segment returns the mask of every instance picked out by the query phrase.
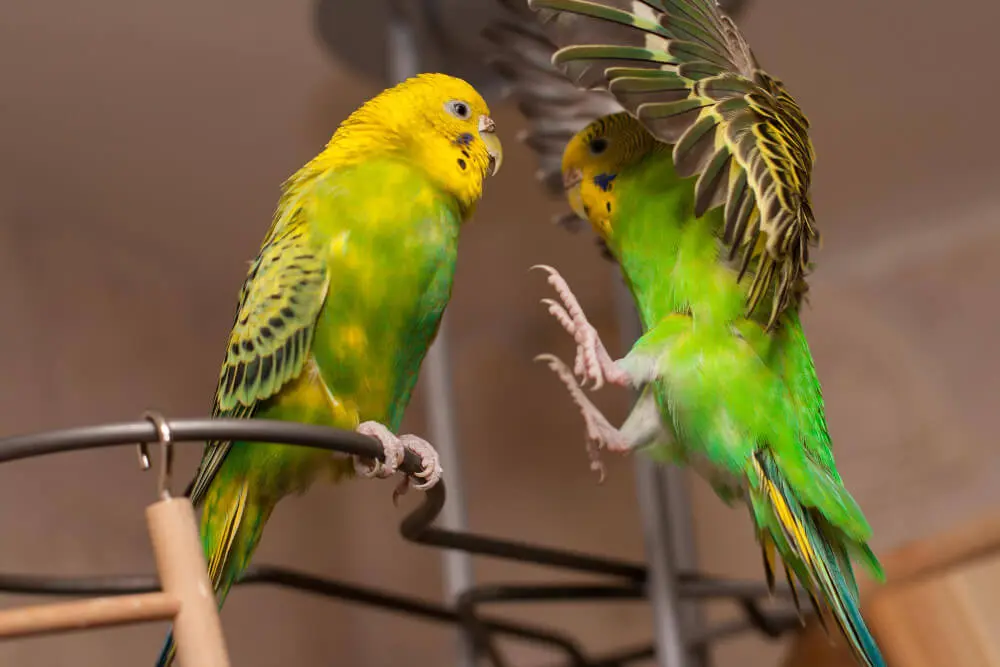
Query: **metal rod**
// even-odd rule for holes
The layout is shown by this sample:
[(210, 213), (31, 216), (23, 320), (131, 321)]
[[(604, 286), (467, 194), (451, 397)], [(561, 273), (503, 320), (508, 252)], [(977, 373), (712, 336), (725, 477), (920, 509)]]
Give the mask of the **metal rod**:
[(636, 483), (649, 570), (647, 592), (653, 609), (655, 642), (657, 649), (657, 666), (662, 667), (688, 667), (691, 663), (684, 643), (677, 583), (669, 541), (670, 533), (665, 529), (664, 508), (661, 501), (662, 495), (661, 482), (654, 462), (637, 455), (635, 466)]
[[(442, 467), (448, 477), (448, 492), (451, 502), (445, 502), (437, 522), (444, 528), (453, 531), (464, 531), (467, 527), (466, 504), (460, 455), (453, 412), (454, 395), (451, 388), (447, 321), (446, 317), (425, 361), (425, 379), (429, 397), (427, 408), (430, 440), (435, 446), (439, 454)], [(442, 554), (446, 604), (455, 604), (463, 592), (473, 587), (475, 580), (471, 555), (465, 551), (447, 548)], [(458, 664), (464, 667), (475, 667), (475, 650), (471, 639), (464, 632), (459, 634), (458, 655)]]
[[(423, 502), (402, 521), (399, 531), (408, 541), (498, 558), (613, 577), (642, 587), (647, 579), (647, 569), (640, 564), (436, 527), (434, 523), (446, 502), (445, 484), (441, 483), (424, 494)], [(175, 444), (207, 440), (262, 441), (314, 447), (370, 458), (383, 456), (382, 446), (374, 439), (354, 432), (284, 421), (232, 419), (173, 419), (164, 421)], [(740, 604), (745, 616), (732, 624), (707, 629), (691, 638), (688, 644), (696, 647), (728, 634), (754, 628), (771, 638), (798, 626), (797, 616), (789, 610), (769, 612), (758, 605), (769, 593), (762, 583), (707, 577), (689, 572), (676, 575), (680, 597), (687, 599), (732, 599)], [(439, 621), (458, 623), (467, 628), (468, 618), (451, 605), (447, 607), (280, 568), (252, 565), (237, 584), (272, 584)], [(0, 463), (56, 453), (152, 442), (158, 438), (156, 425), (146, 420), (38, 433), (0, 439)], [(0, 573), (0, 591), (32, 595), (97, 596), (158, 592), (159, 586), (155, 576), (69, 577)], [(500, 633), (562, 650), (571, 663), (579, 663), (579, 652), (570, 651), (575, 639), (554, 631), (479, 617), (473, 621), (480, 632)], [(642, 653), (626, 658), (588, 658), (588, 667), (623, 667), (628, 662), (641, 659)], [(470, 596), (492, 590), (500, 599), (510, 599), (503, 586), (489, 585), (469, 588)], [(579, 589), (577, 599), (608, 599), (599, 586)], [(418, 458), (408, 452), (401, 468), (411, 474), (420, 470)], [(553, 587), (544, 585), (533, 588), (559, 592), (565, 585)], [(508, 589), (521, 596), (528, 587), (516, 586)]]
[[(649, 499), (663, 509), (657, 511), (660, 521), (659, 530), (666, 535), (666, 544), (670, 551), (673, 573), (697, 571), (698, 563), (688, 478), (684, 470), (676, 466), (659, 465), (641, 457), (636, 457), (636, 474), (656, 476), (656, 497)], [(641, 334), (641, 326), (630, 295), (616, 268), (614, 272), (614, 281), (617, 288), (615, 296), (623, 344), (629, 347)], [(686, 638), (700, 633), (704, 623), (702, 611), (697, 603), (679, 600), (682, 633)], [(708, 653), (706, 644), (700, 644), (692, 648), (688, 664), (704, 667), (708, 664)], [(641, 504), (641, 511), (647, 511)], [(652, 472), (644, 469), (652, 467)]]
[[(643, 599), (645, 593), (639, 585), (570, 584), (484, 584), (469, 589), (460, 596), (457, 606), (457, 611), (476, 639), (479, 647), (489, 658), (495, 667), (505, 667), (507, 663), (497, 649), (477, 613), (483, 604), (533, 601), (546, 602), (563, 602), (571, 600), (588, 601), (627, 600)], [(571, 660), (571, 667), (593, 667), (594, 662), (585, 656), (577, 642), (571, 640), (561, 646)]]
[[(653, 609), (655, 642), (657, 650), (656, 660), (659, 667), (694, 667), (684, 640), (684, 624), (676, 574), (676, 554), (670, 545), (677, 537), (665, 504), (666, 495), (665, 482), (656, 463), (644, 456), (639, 455), (634, 458), (636, 486), (649, 571), (647, 591)], [(641, 334), (641, 327), (633, 305), (633, 300), (620, 276), (619, 266), (613, 268), (614, 297), (623, 347), (629, 348)]]
[[(427, 392), (428, 437), (438, 452), (442, 468), (448, 476), (450, 501), (441, 509), (440, 524), (449, 530), (464, 530), (467, 525), (465, 496), (453, 409), (454, 403), (450, 373), (447, 316), (441, 322), (437, 337), (427, 354), (423, 366), (423, 378)], [(391, 4), (392, 13), (388, 29), (388, 58), (391, 78), (395, 83), (413, 76), (420, 72), (419, 54), (412, 27), (407, 19), (402, 0), (394, 0)], [(475, 583), (471, 556), (466, 552), (448, 549), (442, 552), (442, 564), (445, 600), (450, 605), (455, 603), (460, 595)], [(476, 667), (476, 654), (472, 639), (464, 631), (458, 635), (457, 664), (461, 667)]]
[[(671, 548), (674, 571), (696, 571), (698, 566), (697, 549), (690, 498), (689, 478), (684, 470), (677, 466), (656, 465), (656, 471), (662, 506), (661, 519), (665, 524), (662, 528), (669, 536), (668, 543)], [(701, 632), (705, 622), (700, 604), (692, 600), (681, 600), (681, 626), (684, 636), (688, 638), (695, 636)], [(698, 667), (707, 667), (709, 660), (708, 645), (704, 643), (693, 645), (689, 640), (686, 644), (690, 647), (689, 664)]]

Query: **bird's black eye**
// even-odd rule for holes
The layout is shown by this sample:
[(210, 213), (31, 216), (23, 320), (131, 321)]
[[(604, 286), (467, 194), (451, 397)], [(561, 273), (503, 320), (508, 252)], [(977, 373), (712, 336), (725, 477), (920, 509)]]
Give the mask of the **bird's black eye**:
[(462, 120), (467, 120), (471, 115), (471, 111), (469, 106), (466, 102), (460, 101), (450, 101), (445, 106), (449, 113)]
[(608, 143), (606, 139), (602, 137), (598, 137), (590, 141), (589, 146), (590, 153), (594, 155), (598, 155), (602, 153), (607, 149)]

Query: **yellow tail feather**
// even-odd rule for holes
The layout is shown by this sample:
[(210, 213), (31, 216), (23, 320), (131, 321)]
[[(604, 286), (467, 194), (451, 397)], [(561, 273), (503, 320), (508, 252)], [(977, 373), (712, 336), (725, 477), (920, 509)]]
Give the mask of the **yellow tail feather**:
[(819, 512), (800, 503), (769, 451), (761, 450), (753, 458), (754, 483), (750, 493), (754, 513), (760, 523), (760, 534), (769, 584), (773, 585), (774, 548), (781, 554), (790, 583), (794, 572), (809, 596), (821, 623), (826, 628), (824, 611), (834, 618), (860, 663), (868, 667), (885, 667), (885, 662), (861, 615), (845, 544), (833, 541), (838, 533)]

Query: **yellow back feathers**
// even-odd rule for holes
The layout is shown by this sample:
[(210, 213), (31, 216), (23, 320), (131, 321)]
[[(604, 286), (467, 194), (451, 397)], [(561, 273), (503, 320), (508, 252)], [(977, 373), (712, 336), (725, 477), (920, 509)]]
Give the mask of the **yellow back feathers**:
[(339, 127), (322, 153), (308, 164), (286, 184), (286, 191), (320, 173), (376, 157), (396, 156), (424, 170), (428, 177), (446, 193), (455, 197), (466, 217), (470, 214), (481, 196), (486, 176), (497, 172), (502, 161), (502, 149), (487, 105), (480, 94), (467, 82), (444, 74), (426, 73), (408, 79), (372, 98), (351, 114)]

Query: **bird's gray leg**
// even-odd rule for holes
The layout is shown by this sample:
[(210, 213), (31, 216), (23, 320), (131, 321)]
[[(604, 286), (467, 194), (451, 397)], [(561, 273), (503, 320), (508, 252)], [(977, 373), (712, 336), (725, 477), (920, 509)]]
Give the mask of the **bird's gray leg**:
[(647, 385), (642, 391), (631, 411), (619, 430), (630, 449), (635, 449), (648, 446), (668, 446), (674, 441), (671, 432), (664, 426), (659, 408), (656, 402), (652, 385)]

